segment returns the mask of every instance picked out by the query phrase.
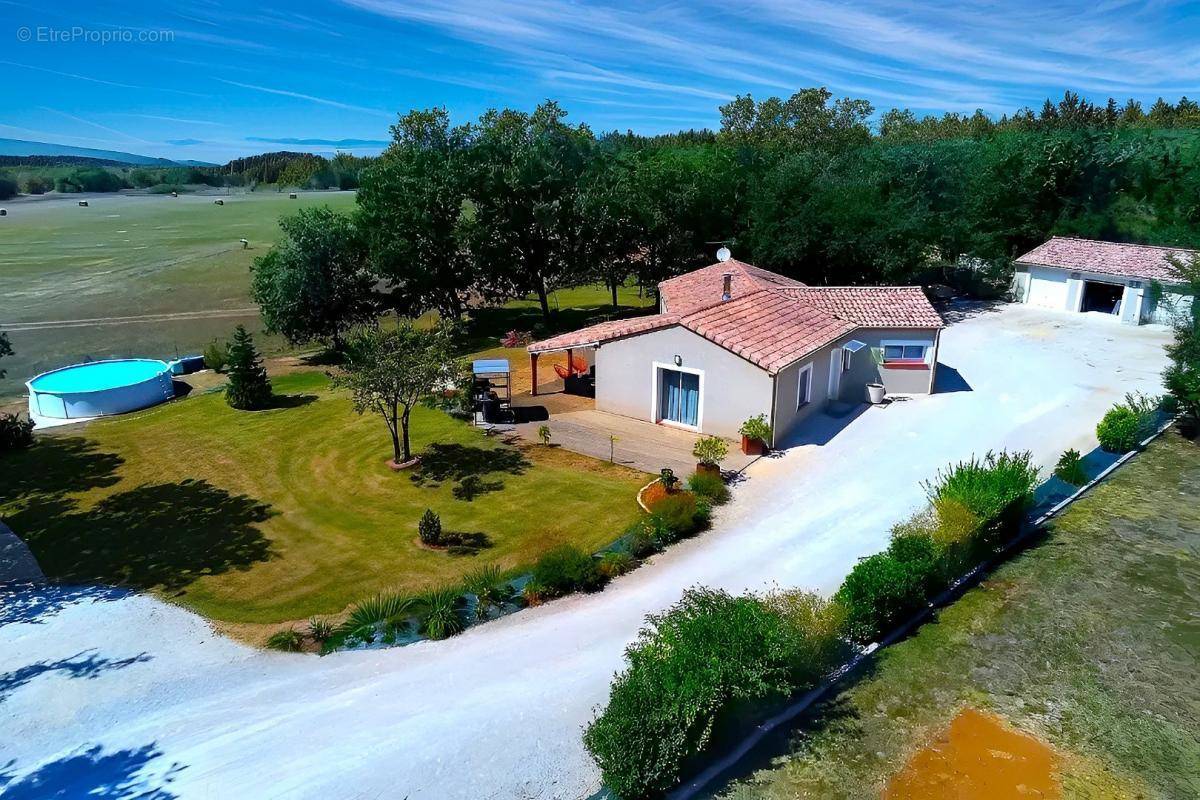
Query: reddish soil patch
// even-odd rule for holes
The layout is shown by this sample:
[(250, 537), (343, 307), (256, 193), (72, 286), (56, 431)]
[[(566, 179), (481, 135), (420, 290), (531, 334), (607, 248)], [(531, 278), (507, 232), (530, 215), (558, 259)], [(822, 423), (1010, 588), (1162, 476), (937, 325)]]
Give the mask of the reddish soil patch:
[(883, 794), (884, 800), (1009, 800), (1013, 798), (1061, 798), (1062, 790), (1058, 775), (1058, 757), (1047, 744), (1029, 735), (1009, 728), (999, 718), (966, 708), (956, 716), (947, 730), (932, 743), (915, 754), (901, 771), (892, 778)]

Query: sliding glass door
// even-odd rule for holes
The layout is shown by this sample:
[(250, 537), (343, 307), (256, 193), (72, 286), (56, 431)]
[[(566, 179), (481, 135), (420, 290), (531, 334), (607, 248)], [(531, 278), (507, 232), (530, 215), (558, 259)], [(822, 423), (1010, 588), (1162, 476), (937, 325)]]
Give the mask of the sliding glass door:
[(668, 369), (661, 369), (659, 391), (659, 419), (694, 427), (698, 425), (699, 401), (699, 374)]

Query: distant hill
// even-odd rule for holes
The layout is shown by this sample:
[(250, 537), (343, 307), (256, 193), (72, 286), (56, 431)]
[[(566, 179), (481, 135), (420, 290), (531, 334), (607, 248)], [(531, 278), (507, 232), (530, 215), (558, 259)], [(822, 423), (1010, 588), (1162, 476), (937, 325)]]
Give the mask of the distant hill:
[[(189, 160), (174, 161), (169, 159), (151, 157), (119, 151), (114, 151), (77, 147), (52, 143), (0, 138), (0, 156), (37, 158), (26, 163), (40, 165), (51, 163), (83, 164), (83, 159), (93, 160), (99, 165), (186, 166), (217, 166), (211, 163)], [(5, 159), (5, 163), (13, 164), (9, 159)], [(60, 157), (63, 161), (53, 161)]]

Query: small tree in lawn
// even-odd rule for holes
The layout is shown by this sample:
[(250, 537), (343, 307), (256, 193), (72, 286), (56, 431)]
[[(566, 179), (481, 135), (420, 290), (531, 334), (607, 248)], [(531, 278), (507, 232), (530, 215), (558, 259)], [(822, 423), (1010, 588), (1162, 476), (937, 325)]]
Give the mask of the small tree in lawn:
[(392, 440), (394, 463), (411, 462), (410, 415), (414, 406), (440, 387), (452, 381), (457, 372), (453, 326), (445, 322), (430, 330), (422, 330), (406, 322), (391, 330), (368, 329), (351, 338), (342, 372), (333, 377), (334, 385), (349, 389), (358, 414), (369, 411), (379, 414), (385, 422)]
[(253, 410), (265, 408), (272, 400), (272, 388), (259, 354), (254, 345), (251, 334), (242, 325), (238, 325), (229, 346), (227, 369), (229, 378), (225, 392), (227, 403), (233, 408), (241, 410)]
[[(15, 353), (12, 348), (6, 332), (0, 332), (0, 358), (7, 356), (11, 356)], [(4, 378), (6, 375), (6, 371), (0, 367), (0, 378)]]

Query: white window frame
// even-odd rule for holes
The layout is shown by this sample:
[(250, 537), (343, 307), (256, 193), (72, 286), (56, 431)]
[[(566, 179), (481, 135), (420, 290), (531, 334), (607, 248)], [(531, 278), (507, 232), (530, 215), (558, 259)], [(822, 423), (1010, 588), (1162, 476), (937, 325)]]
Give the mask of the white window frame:
[[(934, 342), (927, 340), (882, 340), (880, 344), (881, 352), (886, 354), (886, 348), (890, 346), (924, 346), (924, 354), (921, 361), (928, 366), (934, 350)], [(883, 364), (894, 363), (916, 363), (916, 360), (906, 359), (894, 359), (890, 361), (884, 356)]]
[[(797, 391), (796, 410), (798, 411), (811, 403), (812, 393), (812, 382), (813, 364), (810, 362), (798, 370), (797, 375)], [(801, 387), (807, 387), (806, 397), (801, 395)], [(807, 381), (801, 381), (801, 376), (808, 372)]]
[[(670, 427), (699, 432), (703, 431), (705, 391), (704, 393), (705, 377), (705, 370), (680, 366), (670, 363), (654, 361), (652, 364), (650, 420), (655, 423)], [(697, 424), (693, 426), (671, 420), (660, 418), (659, 409), (659, 388), (661, 384), (660, 370), (668, 370), (698, 375), (698, 393)]]

